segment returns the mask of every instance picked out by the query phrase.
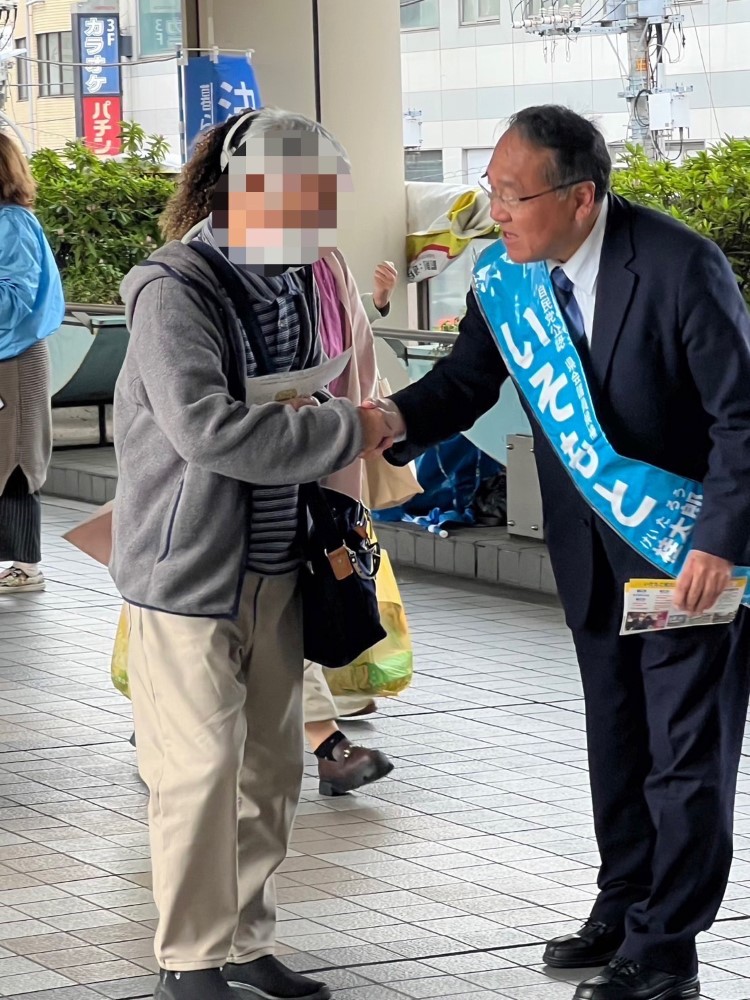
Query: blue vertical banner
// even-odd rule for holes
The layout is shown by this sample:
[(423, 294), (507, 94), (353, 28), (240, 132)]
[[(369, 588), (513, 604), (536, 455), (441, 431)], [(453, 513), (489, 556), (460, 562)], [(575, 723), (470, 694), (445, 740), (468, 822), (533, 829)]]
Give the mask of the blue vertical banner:
[(254, 70), (247, 57), (220, 55), (214, 59), (210, 56), (190, 57), (184, 69), (185, 145), (188, 153), (198, 135), (206, 129), (223, 122), (236, 114), (261, 107), (261, 98)]
[(78, 40), (82, 66), (80, 68), (80, 91), (83, 98), (98, 96), (117, 96), (121, 94), (120, 45), (119, 14), (94, 15), (83, 14), (78, 17)]

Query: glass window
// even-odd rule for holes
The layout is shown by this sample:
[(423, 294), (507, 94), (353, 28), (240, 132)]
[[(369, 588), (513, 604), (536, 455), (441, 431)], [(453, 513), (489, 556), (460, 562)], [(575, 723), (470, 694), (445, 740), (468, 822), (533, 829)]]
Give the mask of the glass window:
[(402, 30), (434, 29), (439, 27), (439, 0), (401, 0), (401, 26)]
[(461, 0), (461, 24), (482, 24), (486, 21), (500, 21), (500, 0)]
[(55, 32), (37, 35), (37, 56), (39, 60), (39, 97), (66, 96), (73, 96), (75, 92), (72, 41), (72, 32)]
[(491, 21), (498, 21), (500, 18), (500, 0), (460, 0), (461, 4), (461, 22), (464, 24), (476, 24)]
[(405, 153), (405, 172), (406, 180), (411, 181), (434, 182), (443, 182), (444, 178), (443, 167), (443, 150), (422, 150), (420, 151), (409, 151)]
[(487, 147), (485, 148), (472, 148), (464, 149), (464, 182), (473, 186), (478, 184), (478, 180), (485, 172), (492, 156), (494, 151), (493, 147)]
[[(18, 92), (18, 101), (25, 101), (29, 99), (29, 62), (24, 58), (20, 57), (15, 59), (15, 76)], [(16, 39), (14, 44), (17, 49), (27, 49), (27, 41), (25, 37)]]
[(176, 47), (182, 44), (182, 17), (181, 0), (138, 0), (139, 47), (141, 56), (153, 56), (175, 51)]

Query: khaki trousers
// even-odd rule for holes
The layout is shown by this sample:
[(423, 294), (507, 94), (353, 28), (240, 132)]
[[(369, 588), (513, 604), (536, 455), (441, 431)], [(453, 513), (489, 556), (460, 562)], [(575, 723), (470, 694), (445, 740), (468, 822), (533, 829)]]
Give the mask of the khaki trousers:
[(321, 666), (306, 659), (304, 665), (303, 698), (305, 723), (331, 721), (358, 712), (370, 704), (373, 700), (371, 696), (354, 694), (334, 697), (331, 693)]
[(129, 669), (140, 772), (150, 791), (149, 818), (155, 902), (159, 912), (154, 951), (161, 967), (175, 972), (220, 967), (227, 961), (242, 963), (273, 953), (275, 936), (274, 872), (285, 858), (304, 768), (301, 690), (303, 665), (301, 608), (297, 573), (276, 577), (246, 576), (238, 621), (183, 617), (130, 606)]

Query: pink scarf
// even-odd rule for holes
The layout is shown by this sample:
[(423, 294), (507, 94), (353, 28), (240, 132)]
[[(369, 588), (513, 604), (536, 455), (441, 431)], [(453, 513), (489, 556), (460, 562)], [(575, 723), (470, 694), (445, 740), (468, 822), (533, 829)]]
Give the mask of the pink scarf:
[[(339, 356), (349, 347), (348, 324), (347, 318), (335, 277), (326, 259), (320, 259), (312, 265), (313, 275), (318, 288), (320, 303), (319, 332), (324, 352), (329, 359)], [(346, 380), (339, 376), (329, 387), (331, 394), (337, 397), (346, 396)]]

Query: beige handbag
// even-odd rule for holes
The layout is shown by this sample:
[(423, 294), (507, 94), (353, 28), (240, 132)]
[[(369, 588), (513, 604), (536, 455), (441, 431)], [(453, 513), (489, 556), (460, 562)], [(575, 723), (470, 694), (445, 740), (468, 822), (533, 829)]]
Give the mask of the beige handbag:
[[(415, 466), (413, 462), (403, 467), (392, 466), (380, 455), (379, 457), (364, 462), (363, 491), (363, 503), (371, 510), (381, 510), (399, 506), (407, 502), (423, 491), (416, 477)], [(378, 377), (377, 394), (378, 398), (389, 396), (391, 392), (387, 378)]]

